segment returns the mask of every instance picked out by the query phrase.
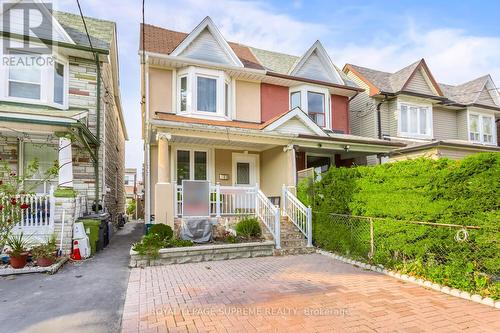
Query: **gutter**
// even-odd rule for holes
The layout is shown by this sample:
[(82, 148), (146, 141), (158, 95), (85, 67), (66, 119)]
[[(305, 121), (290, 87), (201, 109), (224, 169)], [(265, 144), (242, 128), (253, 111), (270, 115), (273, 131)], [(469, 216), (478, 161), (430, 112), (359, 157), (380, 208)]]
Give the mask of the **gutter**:
[(101, 77), (100, 62), (97, 53), (93, 53), (95, 54), (96, 69), (97, 82), (96, 89), (96, 108), (97, 124), (96, 135), (99, 140), (94, 148), (96, 157), (94, 161), (95, 185), (95, 212), (98, 213), (99, 209), (99, 198), (100, 194), (99, 189), (99, 156), (101, 125), (101, 90)]
[(285, 79), (320, 85), (335, 88), (354, 91), (359, 93), (364, 91), (364, 89), (360, 88), (337, 84), (323, 81), (305, 78), (278, 73), (270, 71), (266, 71), (266, 75), (268, 76)]
[(392, 155), (405, 153), (417, 151), (432, 148), (441, 146), (446, 147), (461, 148), (469, 150), (473, 150), (498, 152), (500, 151), (500, 147), (494, 146), (469, 144), (465, 143), (460, 143), (441, 141), (435, 141), (430, 143), (414, 146), (403, 148), (397, 149), (389, 153), (388, 155), (392, 156)]

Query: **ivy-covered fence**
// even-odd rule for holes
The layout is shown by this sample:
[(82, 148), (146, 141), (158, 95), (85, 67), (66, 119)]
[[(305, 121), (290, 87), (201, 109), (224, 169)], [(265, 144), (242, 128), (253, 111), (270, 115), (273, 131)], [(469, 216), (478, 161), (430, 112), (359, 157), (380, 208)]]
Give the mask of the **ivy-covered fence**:
[(305, 181), (299, 184), (298, 195), (301, 200), (313, 207), (313, 238), (316, 246), (361, 260), (398, 270), (406, 274), (424, 278), (442, 284), (476, 293), (500, 300), (500, 214), (498, 209), (500, 205), (500, 154), (486, 153), (472, 156), (460, 161), (419, 159), (368, 167), (346, 168), (332, 168), (323, 175), (320, 182)]

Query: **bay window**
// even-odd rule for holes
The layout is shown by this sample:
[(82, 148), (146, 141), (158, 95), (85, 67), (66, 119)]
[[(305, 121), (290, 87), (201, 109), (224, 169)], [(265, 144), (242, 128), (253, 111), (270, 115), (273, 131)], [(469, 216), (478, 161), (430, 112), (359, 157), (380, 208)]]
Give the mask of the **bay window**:
[(177, 149), (176, 152), (176, 174), (177, 184), (181, 185), (183, 180), (208, 180), (208, 152), (203, 150)]
[(69, 67), (67, 62), (61, 58), (49, 55), (16, 52), (4, 54), (3, 64), (0, 68), (0, 76), (3, 75), (4, 80), (0, 80), (0, 99), (12, 102), (47, 105), (53, 107), (61, 109), (67, 108), (68, 103)]
[(177, 105), (178, 113), (189, 115), (196, 115), (211, 118), (215, 117), (226, 118), (230, 118), (230, 78), (222, 71), (190, 66), (178, 72), (177, 85)]
[(408, 104), (400, 104), (399, 109), (399, 135), (407, 137), (428, 138), (432, 138), (432, 106), (427, 106)]
[(495, 132), (494, 125), (494, 117), (491, 115), (480, 114), (474, 113), (469, 113), (469, 137), (470, 141), (479, 143), (492, 144), (496, 144), (496, 139), (494, 133)]
[(300, 107), (318, 126), (325, 128), (331, 128), (330, 119), (330, 112), (328, 112), (330, 103), (330, 94), (328, 90), (329, 89), (312, 86), (303, 85), (301, 86), (290, 88), (290, 110), (296, 107)]

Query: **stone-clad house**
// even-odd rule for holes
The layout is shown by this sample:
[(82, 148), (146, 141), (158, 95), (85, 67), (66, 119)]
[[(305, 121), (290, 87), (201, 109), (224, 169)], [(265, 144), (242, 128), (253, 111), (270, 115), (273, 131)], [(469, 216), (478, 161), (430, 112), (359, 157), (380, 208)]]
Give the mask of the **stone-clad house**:
[(297, 227), (307, 236), (306, 220), (310, 218), (305, 207), (300, 206), (293, 192), (300, 177), (316, 168), (320, 172), (331, 166), (351, 165), (354, 158), (387, 152), (404, 144), (351, 135), (349, 108), (350, 100), (362, 90), (336, 67), (319, 40), (300, 57), (226, 41), (211, 19), (207, 17), (189, 33), (174, 31), (150, 25), (141, 26), (140, 55), (144, 50), (142, 93), (144, 97), (143, 112), (143, 135), (146, 143), (145, 160), (145, 198), (146, 222), (153, 213), (157, 222), (171, 224), (187, 215), (184, 199), (185, 180), (208, 180), (211, 202), (207, 203), (208, 215), (221, 218), (244, 214), (256, 214), (272, 233), (276, 232), (274, 221), (275, 205), (279, 205)]
[[(485, 151), (499, 151), (497, 144), (497, 127), (495, 122), (500, 116), (500, 96), (489, 74), (456, 86), (438, 83), (428, 67), (424, 59), (422, 59), (394, 73), (380, 71), (347, 63), (343, 70), (348, 77), (364, 90), (353, 99), (350, 104), (352, 133), (357, 135), (378, 138), (398, 142), (403, 142), (408, 146), (394, 150), (389, 154), (391, 161), (422, 156), (434, 158), (445, 157), (460, 159), (469, 154)], [(367, 157), (368, 163), (375, 163), (379, 161), (376, 156)], [(379, 159), (386, 159), (379, 155)]]
[[(50, 194), (51, 200), (65, 200), (51, 197), (50, 187), (75, 189), (79, 199), (66, 200), (65, 206), (70, 207), (67, 223), (71, 223), (73, 214), (81, 215), (84, 210), (90, 210), (96, 199), (110, 214), (115, 222), (124, 212), (125, 199), (124, 188), (124, 150), (127, 137), (120, 99), (116, 26), (114, 22), (85, 17), (93, 49), (91, 47), (80, 15), (49, 10), (40, 3), (38, 7), (43, 18), (52, 19), (52, 29), (41, 36), (30, 36), (34, 45), (52, 44), (51, 54), (20, 52), (23, 57), (40, 57), (55, 59), (51, 64), (43, 67), (32, 66), (23, 68), (2, 66), (0, 70), (5, 78), (0, 85), (0, 157), (20, 173), (29, 161), (38, 158), (40, 165), (40, 173), (58, 160), (60, 168), (59, 176), (38, 186), (35, 190), (41, 199)], [(51, 231), (57, 231), (60, 213), (52, 211), (61, 205), (50, 205), (50, 216), (42, 224)], [(10, 43), (15, 46), (24, 35), (13, 26), (14, 31), (10, 31)], [(18, 22), (21, 11), (14, 5), (9, 11), (12, 22)], [(3, 57), (19, 54), (7, 48)], [(41, 209), (47, 210), (48, 206), (43, 206), (33, 205), (32, 210)], [(33, 227), (32, 223), (25, 222), (24, 229)], [(8, 37), (4, 30), (2, 37), (4, 44)], [(67, 230), (71, 235), (71, 225)]]

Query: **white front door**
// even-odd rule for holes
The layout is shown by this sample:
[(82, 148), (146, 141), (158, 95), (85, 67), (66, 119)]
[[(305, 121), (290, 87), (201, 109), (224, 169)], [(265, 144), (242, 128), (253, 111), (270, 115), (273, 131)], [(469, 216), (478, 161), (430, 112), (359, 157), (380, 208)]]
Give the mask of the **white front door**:
[(257, 184), (259, 177), (259, 155), (255, 154), (232, 153), (232, 173), (233, 185), (238, 186), (254, 186)]

